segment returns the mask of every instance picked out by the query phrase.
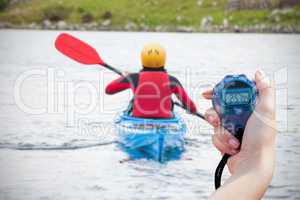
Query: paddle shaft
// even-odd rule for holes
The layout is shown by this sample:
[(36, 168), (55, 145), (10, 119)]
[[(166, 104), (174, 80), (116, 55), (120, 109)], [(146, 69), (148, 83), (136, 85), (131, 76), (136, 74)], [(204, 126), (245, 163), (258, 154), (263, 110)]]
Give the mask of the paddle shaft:
[[(206, 121), (206, 120), (203, 114), (199, 113), (200, 112), (197, 112), (193, 113), (189, 113), (192, 114)], [(184, 109), (187, 110), (187, 108), (181, 104), (177, 102), (174, 102), (175, 105)]]
[(99, 62), (99, 65), (101, 65), (106, 68), (116, 73), (121, 76), (123, 76), (123, 73), (117, 69), (105, 63), (101, 64)]

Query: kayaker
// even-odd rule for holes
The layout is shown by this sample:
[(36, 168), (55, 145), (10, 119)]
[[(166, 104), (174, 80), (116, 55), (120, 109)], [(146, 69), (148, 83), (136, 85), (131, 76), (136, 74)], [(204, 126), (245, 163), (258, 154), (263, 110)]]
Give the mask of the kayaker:
[(171, 96), (174, 93), (181, 102), (189, 111), (193, 113), (197, 110), (195, 105), (186, 92), (177, 78), (168, 74), (165, 69), (166, 55), (165, 49), (159, 44), (152, 43), (145, 45), (141, 53), (142, 70), (138, 73), (130, 73), (115, 80), (106, 86), (106, 94), (113, 94), (131, 88), (134, 94), (132, 105), (132, 114), (134, 117), (149, 118), (172, 118), (173, 116), (172, 112), (173, 106)]

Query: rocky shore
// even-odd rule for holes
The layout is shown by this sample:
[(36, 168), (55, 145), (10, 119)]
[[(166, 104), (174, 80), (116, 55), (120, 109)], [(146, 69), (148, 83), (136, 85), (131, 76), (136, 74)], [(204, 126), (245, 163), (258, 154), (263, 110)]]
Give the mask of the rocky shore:
[(201, 24), (197, 27), (189, 26), (179, 26), (175, 27), (171, 26), (157, 26), (153, 28), (148, 27), (145, 25), (139, 25), (132, 22), (129, 23), (124, 26), (110, 26), (109, 21), (105, 21), (100, 24), (94, 22), (79, 24), (69, 24), (63, 20), (56, 22), (52, 22), (48, 20), (44, 20), (41, 24), (35, 23), (28, 24), (24, 25), (15, 25), (10, 23), (4, 22), (0, 22), (0, 29), (22, 29), (45, 30), (69, 30), (92, 31), (130, 31), (153, 32), (200, 32), (207, 33), (205, 32), (219, 33), (217, 32), (224, 33), (300, 33), (300, 26), (293, 26), (289, 25), (285, 26), (280, 24), (276, 25), (260, 24), (246, 26), (230, 25), (225, 19), (223, 25), (214, 25), (209, 22), (210, 18), (209, 17), (203, 19)]

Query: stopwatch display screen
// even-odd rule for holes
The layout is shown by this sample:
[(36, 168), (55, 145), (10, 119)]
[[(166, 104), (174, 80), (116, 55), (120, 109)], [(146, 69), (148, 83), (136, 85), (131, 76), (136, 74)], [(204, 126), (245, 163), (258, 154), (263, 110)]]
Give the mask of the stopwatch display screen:
[(250, 103), (251, 98), (251, 94), (249, 89), (228, 89), (223, 92), (223, 102), (227, 105), (242, 105)]

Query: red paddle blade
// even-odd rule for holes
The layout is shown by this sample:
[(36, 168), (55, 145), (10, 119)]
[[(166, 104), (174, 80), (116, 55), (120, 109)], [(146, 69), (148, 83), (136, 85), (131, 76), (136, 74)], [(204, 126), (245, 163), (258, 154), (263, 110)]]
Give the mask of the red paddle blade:
[(101, 65), (105, 63), (103, 61), (95, 49), (88, 44), (66, 33), (61, 33), (57, 38), (55, 42), (55, 46), (58, 51), (70, 58), (77, 61), (78, 62), (84, 64), (99, 64)]

